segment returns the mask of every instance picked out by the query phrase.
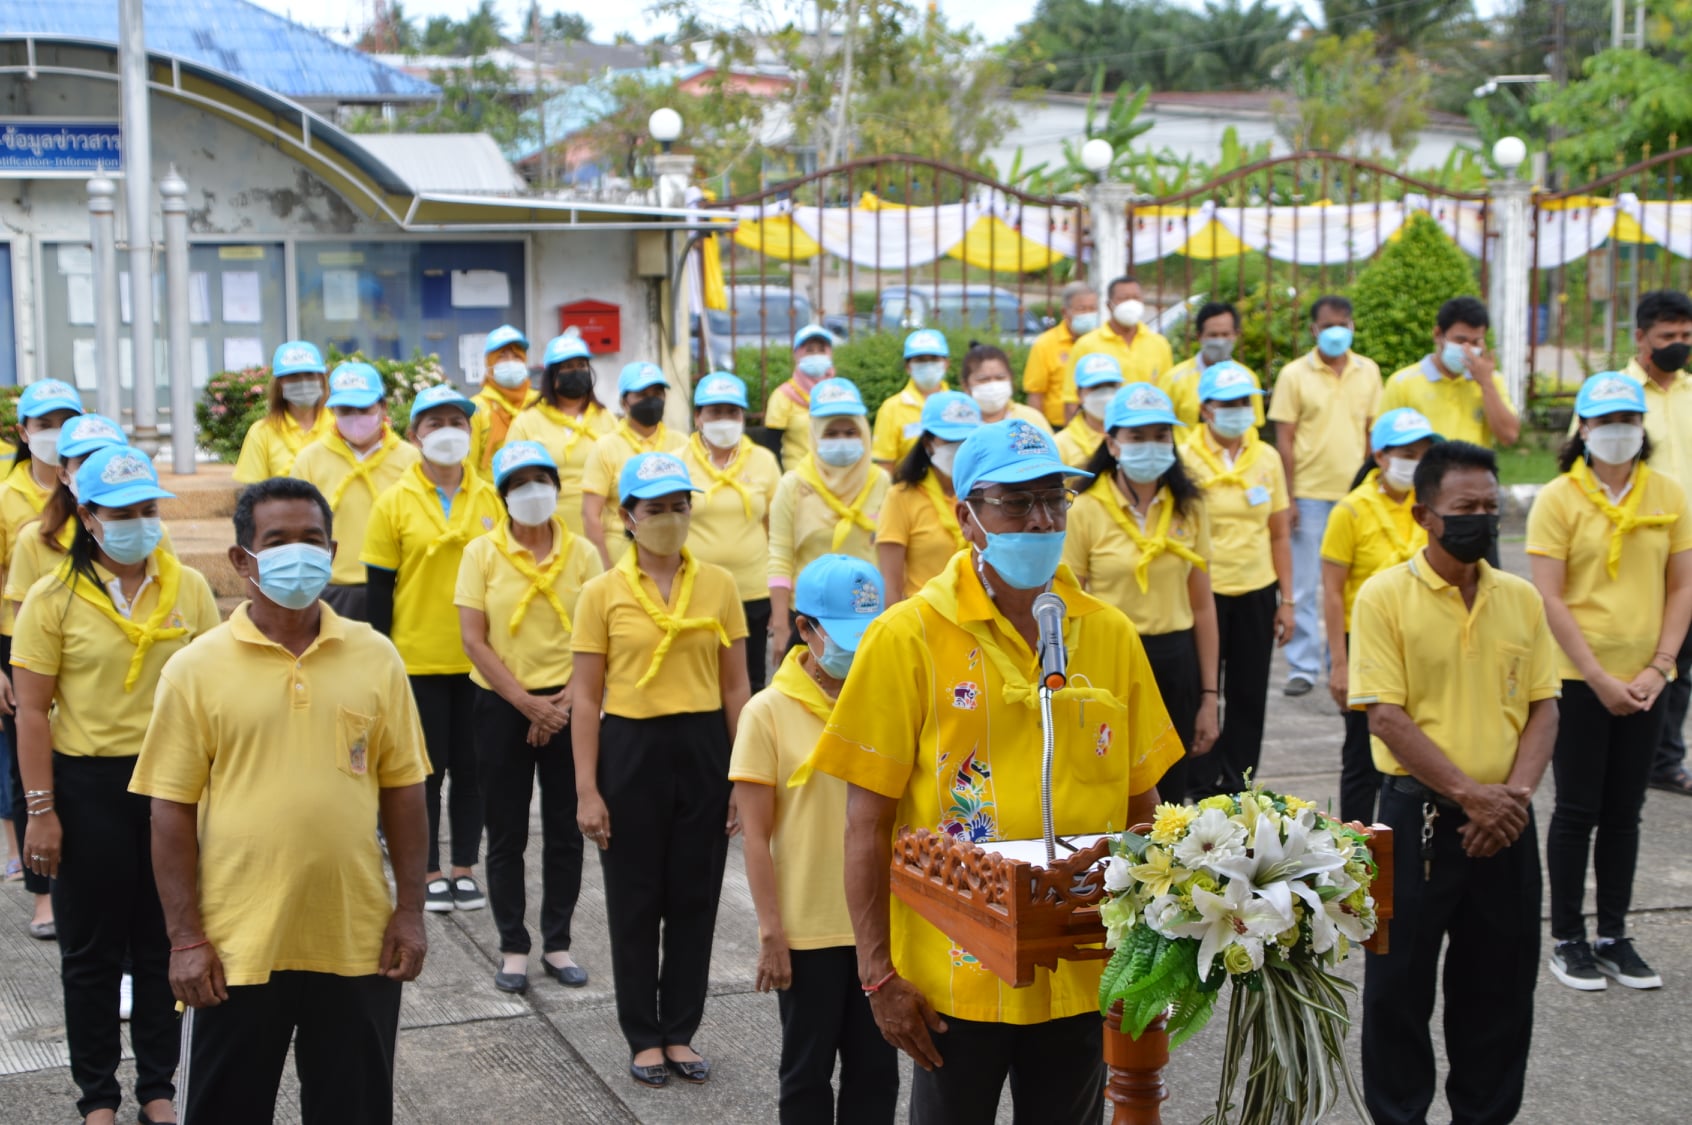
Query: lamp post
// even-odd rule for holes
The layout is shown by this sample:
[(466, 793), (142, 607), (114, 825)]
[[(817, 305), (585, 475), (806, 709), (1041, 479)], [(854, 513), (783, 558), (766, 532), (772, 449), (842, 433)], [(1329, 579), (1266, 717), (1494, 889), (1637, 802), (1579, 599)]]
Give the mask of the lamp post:
[(172, 468), (176, 474), (193, 474), (196, 469), (197, 430), (190, 356), (191, 340), (189, 297), (190, 272), (189, 267), (187, 184), (171, 164), (159, 186), (164, 230), (166, 276)]
[(1530, 270), (1528, 225), (1530, 220), (1530, 185), (1516, 174), (1527, 157), (1527, 147), (1519, 137), (1507, 136), (1495, 143), (1491, 155), (1500, 175), (1491, 184), (1491, 205), (1498, 234), (1495, 259), (1491, 269), (1490, 301), (1498, 326), (1498, 368), (1504, 375), (1511, 401), (1520, 413), (1526, 409), (1532, 351), (1529, 299)]
[(91, 222), (91, 241), (96, 291), (95, 316), (96, 404), (99, 412), (122, 424), (122, 395), (120, 373), (119, 334), (120, 315), (115, 222), (116, 184), (97, 166), (96, 175), (87, 182), (87, 190)]
[(1098, 288), (1101, 307), (1108, 307), (1109, 294), (1105, 290), (1111, 279), (1127, 273), (1127, 208), (1133, 197), (1132, 186), (1107, 179), (1115, 154), (1112, 144), (1103, 138), (1092, 138), (1083, 145), (1080, 156), (1084, 168), (1099, 178), (1099, 182), (1088, 187), (1086, 193), (1092, 244), (1092, 257), (1089, 276)]

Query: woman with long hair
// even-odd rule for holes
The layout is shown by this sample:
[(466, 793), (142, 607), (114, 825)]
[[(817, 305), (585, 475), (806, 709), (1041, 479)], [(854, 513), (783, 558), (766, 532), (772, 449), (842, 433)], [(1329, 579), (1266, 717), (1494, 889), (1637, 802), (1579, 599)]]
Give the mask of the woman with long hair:
[(534, 441), (545, 447), (557, 467), (559, 479), (559, 516), (573, 535), (582, 535), (583, 478), (598, 439), (612, 432), (618, 420), (597, 401), (590, 352), (579, 334), (554, 337), (546, 346), (538, 392), (540, 397), (514, 419), (508, 433), (508, 441)]
[(944, 569), (949, 560), (967, 544), (957, 520), (951, 470), (958, 447), (981, 423), (982, 413), (976, 401), (965, 393), (946, 391), (929, 396), (923, 407), (921, 436), (898, 468), (877, 525), (876, 553), (889, 605), (913, 595)]
[(335, 431), (334, 415), (323, 405), (327, 394), (327, 366), (317, 346), (305, 340), (283, 342), (273, 353), (266, 414), (247, 430), (233, 475), (238, 484), (248, 484), (288, 474), (298, 453), (308, 444)]

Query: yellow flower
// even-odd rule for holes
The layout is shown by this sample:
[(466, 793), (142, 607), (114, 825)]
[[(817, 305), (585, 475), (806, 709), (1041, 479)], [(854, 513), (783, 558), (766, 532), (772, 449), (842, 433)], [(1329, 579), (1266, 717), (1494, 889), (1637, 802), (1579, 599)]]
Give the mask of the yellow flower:
[(1209, 809), (1215, 809), (1231, 815), (1234, 808), (1234, 799), (1228, 795), (1217, 795), (1200, 800), (1196, 807), (1200, 812)]
[(1180, 839), (1199, 814), (1199, 810), (1190, 806), (1165, 803), (1156, 807), (1153, 825), (1149, 838), (1156, 844), (1172, 845)]
[(1277, 935), (1275, 940), (1283, 947), (1290, 950), (1296, 945), (1299, 939), (1299, 927), (1296, 923)]
[(1285, 796), (1284, 801), (1289, 815), (1294, 814), (1303, 809), (1315, 809), (1314, 802), (1292, 796)]
[(1163, 848), (1154, 846), (1146, 848), (1145, 862), (1130, 869), (1129, 874), (1143, 886), (1144, 895), (1155, 897), (1169, 893), (1172, 885), (1188, 877), (1189, 872), (1174, 863), (1170, 852)]
[(1226, 970), (1231, 974), (1245, 974), (1253, 971), (1259, 966), (1255, 964), (1250, 950), (1240, 944), (1230, 944), (1223, 953), (1223, 963)]

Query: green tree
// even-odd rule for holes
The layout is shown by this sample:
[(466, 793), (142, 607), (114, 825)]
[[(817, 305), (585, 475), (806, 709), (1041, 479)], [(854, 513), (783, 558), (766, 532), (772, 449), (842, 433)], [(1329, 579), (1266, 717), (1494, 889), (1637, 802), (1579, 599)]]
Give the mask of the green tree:
[(1399, 238), (1389, 244), (1358, 276), (1350, 294), (1354, 307), (1357, 351), (1376, 361), (1384, 372), (1393, 372), (1418, 361), (1427, 352), (1438, 309), (1447, 299), (1479, 292), (1471, 261), (1440, 229), (1430, 217), (1418, 212), (1403, 226)]
[(1402, 52), (1429, 53), (1431, 48), (1447, 44), (1473, 25), (1473, 0), (1322, 0), (1323, 27), (1328, 34), (1347, 39), (1362, 33), (1371, 34), (1376, 56), (1385, 62), (1394, 59)]
[(648, 133), (648, 120), (652, 112), (663, 105), (675, 109), (683, 118), (684, 130), (677, 147), (697, 158), (699, 179), (717, 184), (726, 179), (735, 191), (756, 186), (758, 164), (750, 157), (759, 150), (758, 131), (766, 107), (759, 100), (718, 76), (709, 81), (701, 94), (682, 93), (674, 79), (655, 79), (646, 74), (622, 74), (602, 81), (603, 101), (613, 108), (570, 138), (570, 145), (592, 152), (594, 160), (634, 183), (647, 183), (646, 161), (660, 150)]
[(1343, 39), (1334, 35), (1323, 36), (1314, 43), (1292, 75), (1288, 97), (1276, 100), (1277, 129), (1292, 148), (1361, 153), (1368, 142), (1383, 138), (1396, 155), (1408, 151), (1418, 130), (1425, 124), (1429, 77), (1409, 55), (1383, 60), (1372, 32), (1361, 31)]
[(429, 77), (442, 90), (439, 101), (403, 111), (391, 122), (372, 112), (356, 114), (345, 123), (350, 132), (454, 133), (486, 132), (504, 148), (534, 136), (538, 124), (522, 115), (520, 100), (513, 95), (522, 88), (511, 70), (479, 58), (466, 68), (434, 69)]

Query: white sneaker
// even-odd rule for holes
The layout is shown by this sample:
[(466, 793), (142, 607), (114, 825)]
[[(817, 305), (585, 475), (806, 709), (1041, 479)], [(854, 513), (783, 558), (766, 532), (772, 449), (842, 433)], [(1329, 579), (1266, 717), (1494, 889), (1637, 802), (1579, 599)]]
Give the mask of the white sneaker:
[(120, 1021), (130, 1021), (133, 1008), (133, 977), (126, 973), (120, 978), (119, 1011)]

